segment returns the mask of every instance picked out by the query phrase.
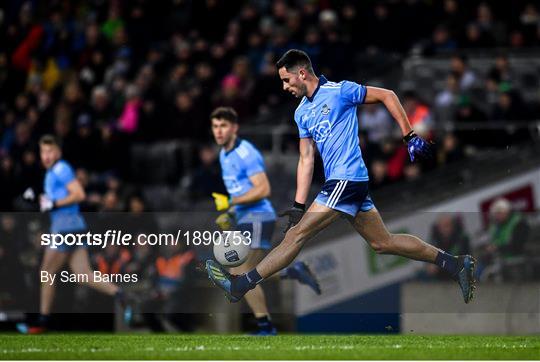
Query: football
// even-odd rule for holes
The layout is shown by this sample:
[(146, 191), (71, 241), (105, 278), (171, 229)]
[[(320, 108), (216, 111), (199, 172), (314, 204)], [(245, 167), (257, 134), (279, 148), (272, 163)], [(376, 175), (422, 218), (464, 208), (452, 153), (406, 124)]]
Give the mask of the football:
[(222, 265), (228, 267), (233, 267), (241, 265), (247, 259), (250, 249), (249, 241), (240, 233), (234, 232), (224, 232), (222, 235), (221, 240), (217, 240), (214, 244), (213, 250), (215, 259)]

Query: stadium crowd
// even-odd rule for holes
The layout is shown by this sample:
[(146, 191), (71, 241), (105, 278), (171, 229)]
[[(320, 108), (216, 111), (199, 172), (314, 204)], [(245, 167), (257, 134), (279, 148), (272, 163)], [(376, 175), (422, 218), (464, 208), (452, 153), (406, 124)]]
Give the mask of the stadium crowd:
[[(441, 53), (455, 54), (463, 48), (503, 47), (513, 49), (537, 46), (540, 38), (539, 13), (535, 2), (519, 1), (511, 5), (449, 0), (434, 3), (421, 1), (380, 1), (373, 4), (319, 1), (189, 1), (178, 0), (161, 2), (135, 1), (48, 2), (12, 1), (2, 10), (0, 40), (0, 176), (4, 190), (0, 202), (1, 210), (13, 210), (13, 199), (29, 186), (39, 187), (41, 175), (35, 141), (44, 133), (53, 133), (62, 140), (65, 157), (76, 166), (82, 179), (96, 180), (101, 200), (93, 199), (95, 209), (107, 208), (119, 180), (132, 181), (130, 146), (135, 143), (180, 139), (202, 145), (209, 141), (208, 112), (215, 105), (229, 105), (236, 109), (244, 122), (293, 102), (280, 88), (274, 62), (287, 48), (298, 47), (308, 52), (318, 71), (333, 79), (355, 78), (354, 57), (357, 53), (421, 52), (426, 55)], [(511, 69), (503, 54), (486, 78), (467, 68), (466, 57), (456, 56), (452, 60), (446, 88), (441, 90), (433, 104), (423, 104), (411, 91), (402, 95), (405, 107), (416, 129), (438, 142), (438, 159), (428, 168), (464, 157), (462, 144), (470, 141), (467, 136), (432, 131), (434, 123), (444, 115), (459, 122), (470, 120), (525, 119), (528, 115), (511, 83)], [(389, 115), (379, 106), (364, 107), (360, 118), (374, 187), (398, 180), (416, 178), (422, 171), (418, 165), (409, 165)], [(481, 111), (471, 102), (467, 90), (482, 87), (491, 106)], [(202, 151), (197, 162), (203, 169), (213, 162), (216, 153)], [(399, 37), (383, 29), (402, 29)]]

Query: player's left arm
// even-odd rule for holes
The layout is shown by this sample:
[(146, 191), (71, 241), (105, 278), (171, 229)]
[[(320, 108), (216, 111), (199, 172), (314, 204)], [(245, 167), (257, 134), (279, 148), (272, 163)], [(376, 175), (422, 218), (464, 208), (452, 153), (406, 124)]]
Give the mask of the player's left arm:
[(68, 192), (67, 196), (54, 202), (54, 207), (62, 207), (74, 204), (77, 204), (85, 200), (86, 196), (84, 189), (81, 184), (76, 178), (66, 185)]
[(392, 90), (370, 86), (366, 86), (366, 94), (364, 102), (368, 104), (375, 103), (383, 103), (389, 112), (399, 125), (403, 136), (409, 135), (413, 130), (406, 113), (397, 95)]
[(392, 116), (400, 126), (404, 142), (407, 142), (407, 147), (411, 162), (413, 162), (418, 159), (427, 159), (432, 157), (432, 149), (431, 145), (415, 133), (408, 119), (407, 115), (396, 94), (391, 90), (382, 88), (367, 86), (364, 101), (364, 103), (383, 103)]
[(231, 205), (244, 204), (249, 204), (257, 202), (261, 200), (270, 196), (271, 192), (271, 188), (270, 183), (267, 176), (265, 172), (260, 172), (250, 176), (249, 179), (252, 183), (253, 187), (244, 194), (237, 197), (231, 197)]

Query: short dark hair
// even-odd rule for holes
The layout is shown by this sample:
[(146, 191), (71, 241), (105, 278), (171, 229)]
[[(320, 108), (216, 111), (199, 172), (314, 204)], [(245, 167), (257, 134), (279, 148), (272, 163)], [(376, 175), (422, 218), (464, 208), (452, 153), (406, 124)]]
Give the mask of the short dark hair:
[(284, 67), (288, 72), (290, 68), (304, 67), (309, 73), (314, 74), (313, 67), (310, 59), (307, 53), (301, 50), (295, 49), (290, 49), (277, 61), (276, 65), (277, 69)]
[(215, 119), (223, 119), (233, 123), (238, 123), (238, 115), (236, 111), (231, 107), (219, 107), (215, 109), (214, 109), (211, 114), (210, 116), (210, 120)]
[(61, 148), (61, 142), (58, 138), (53, 135), (49, 134), (46, 134), (42, 136), (39, 141), (39, 145), (52, 145)]

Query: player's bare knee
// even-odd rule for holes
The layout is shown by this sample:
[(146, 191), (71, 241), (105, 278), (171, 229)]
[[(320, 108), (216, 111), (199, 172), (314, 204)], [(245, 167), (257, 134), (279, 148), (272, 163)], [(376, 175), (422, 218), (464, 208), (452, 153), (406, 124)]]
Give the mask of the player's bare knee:
[(374, 251), (378, 254), (388, 254), (392, 252), (392, 242), (391, 238), (386, 238), (384, 239), (379, 239), (371, 241), (370, 240), (370, 245)]

